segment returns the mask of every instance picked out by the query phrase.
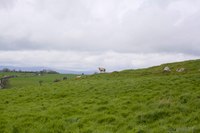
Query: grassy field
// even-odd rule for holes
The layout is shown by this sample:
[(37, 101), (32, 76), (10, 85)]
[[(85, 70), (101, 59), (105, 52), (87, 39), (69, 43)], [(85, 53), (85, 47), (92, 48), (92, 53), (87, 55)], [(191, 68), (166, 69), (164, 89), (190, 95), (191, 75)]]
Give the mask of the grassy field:
[(50, 85), (54, 83), (52, 82), (57, 79), (59, 80), (63, 80), (64, 77), (67, 77), (69, 79), (73, 78), (77, 75), (71, 74), (44, 74), (40, 76), (38, 76), (33, 73), (19, 73), (7, 72), (3, 72), (5, 73), (0, 73), (0, 77), (12, 75), (16, 75), (18, 76), (17, 78), (13, 78), (10, 80), (9, 81), (9, 85), (6, 87), (7, 89), (12, 88), (12, 89), (14, 88), (18, 88), (31, 86), (36, 87), (40, 86), (39, 81), (42, 81), (42, 85), (46, 84)]
[[(65, 75), (48, 75), (37, 77), (18, 77), (11, 80), (9, 89), (0, 90), (0, 133), (162, 133), (200, 133), (200, 60), (191, 61), (167, 64), (162, 65), (145, 69), (133, 70), (127, 70), (119, 72), (86, 76), (81, 79), (76, 80), (73, 76), (69, 79), (53, 84), (52, 79), (61, 78)], [(165, 66), (168, 66), (173, 70), (169, 73), (163, 73), (162, 71)], [(177, 73), (176, 69), (182, 67), (186, 68), (186, 72)], [(44, 83), (41, 87), (38, 83), (39, 80), (44, 80)]]

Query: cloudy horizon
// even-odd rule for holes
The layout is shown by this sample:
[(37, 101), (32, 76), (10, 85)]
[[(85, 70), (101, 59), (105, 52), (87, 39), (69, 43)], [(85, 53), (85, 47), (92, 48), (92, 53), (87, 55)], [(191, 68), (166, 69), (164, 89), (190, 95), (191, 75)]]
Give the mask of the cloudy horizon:
[(26, 67), (38, 66), (49, 67), (55, 69), (82, 71), (95, 70), (99, 66), (107, 68), (109, 72), (126, 69), (131, 69), (147, 67), (169, 62), (180, 61), (200, 58), (200, 33), (199, 29), (200, 25), (200, 1), (196, 0), (156, 0), (152, 1), (148, 0), (77, 0), (75, 1), (65, 0), (0, 0), (0, 65), (4, 66), (8, 65)]

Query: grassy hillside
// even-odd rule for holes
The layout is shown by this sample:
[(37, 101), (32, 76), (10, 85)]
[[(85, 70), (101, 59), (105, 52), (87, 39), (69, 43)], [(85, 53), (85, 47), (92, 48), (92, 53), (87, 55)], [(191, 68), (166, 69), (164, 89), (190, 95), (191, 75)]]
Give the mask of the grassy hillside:
[[(56, 83), (47, 82), (41, 86), (37, 84), (33, 84), (29, 86), (20, 85), (19, 81), (26, 80), (23, 78), (15, 78), (19, 85), (10, 89), (5, 89), (0, 91), (0, 132), (4, 133), (161, 133), (200, 133), (200, 127), (200, 60), (194, 60), (196, 61), (191, 61), (167, 64), (146, 69), (134, 70), (128, 70), (106, 74), (100, 74), (88, 76), (78, 80), (73, 78)], [(162, 71), (165, 66), (169, 66), (173, 71), (169, 73), (163, 73)], [(180, 67), (186, 68), (186, 72), (178, 73), (175, 70)], [(26, 78), (27, 83), (32, 82), (32, 78)]]
[[(170, 75), (174, 74), (176, 75), (180, 74), (179, 75), (185, 74), (189, 74), (198, 73), (196, 72), (200, 71), (200, 60), (190, 60), (188, 61), (172, 63), (163, 64), (159, 66), (156, 66), (144, 69), (130, 70), (126, 70), (122, 71), (121, 75), (122, 74), (124, 73), (133, 75), (137, 76), (137, 75), (139, 76), (152, 75), (150, 76), (155, 75), (160, 75), (160, 76), (164, 75), (163, 72), (164, 67), (168, 66), (171, 70), (171, 72), (166, 74), (169, 74), (167, 75), (172, 74)], [(185, 68), (186, 70), (182, 73), (177, 73), (176, 70), (180, 68)]]

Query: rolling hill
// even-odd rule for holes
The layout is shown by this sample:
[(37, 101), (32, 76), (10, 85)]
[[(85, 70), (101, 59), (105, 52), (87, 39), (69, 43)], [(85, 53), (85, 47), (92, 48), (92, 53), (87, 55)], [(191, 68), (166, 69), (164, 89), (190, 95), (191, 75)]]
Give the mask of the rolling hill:
[[(96, 74), (88, 76), (86, 75), (79, 79), (75, 79), (73, 75), (69, 79), (54, 83), (52, 79), (61, 78), (64, 75), (46, 75), (43, 77), (19, 77), (11, 79), (9, 89), (4, 89), (0, 90), (0, 132), (5, 133), (161, 133), (200, 133), (200, 127), (200, 60), (192, 60), (183, 62), (171, 63), (144, 69), (130, 70), (126, 70), (119, 72)], [(172, 72), (163, 73), (163, 68), (168, 66)], [(175, 71), (179, 68), (185, 68), (185, 71), (179, 73)], [(37, 81), (44, 79), (45, 83), (40, 86)]]

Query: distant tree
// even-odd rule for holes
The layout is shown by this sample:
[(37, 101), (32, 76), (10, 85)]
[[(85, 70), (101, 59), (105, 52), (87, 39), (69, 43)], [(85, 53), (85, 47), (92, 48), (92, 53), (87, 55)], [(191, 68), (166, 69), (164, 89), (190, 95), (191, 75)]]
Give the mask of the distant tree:
[(10, 72), (11, 70), (7, 68), (3, 68), (2, 71), (3, 72)]
[(47, 70), (45, 69), (39, 72), (42, 74), (59, 74), (59, 73), (53, 70)]
[(51, 70), (50, 71), (49, 69), (48, 74), (60, 74), (58, 72)]

